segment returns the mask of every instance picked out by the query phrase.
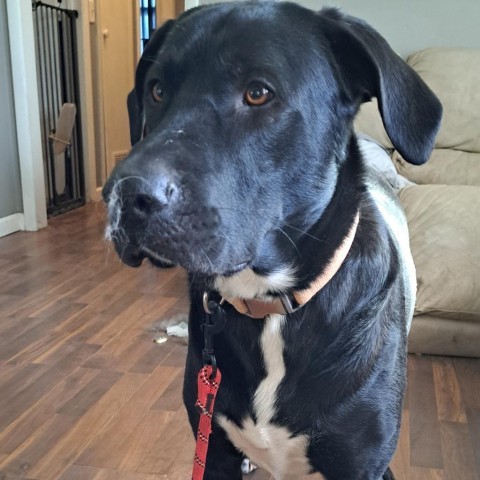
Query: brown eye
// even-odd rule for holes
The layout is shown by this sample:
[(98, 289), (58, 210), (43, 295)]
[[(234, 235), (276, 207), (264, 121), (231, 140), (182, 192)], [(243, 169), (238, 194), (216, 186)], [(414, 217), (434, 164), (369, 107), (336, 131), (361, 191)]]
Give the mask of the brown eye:
[(245, 93), (245, 101), (248, 105), (253, 106), (261, 106), (265, 104), (273, 98), (273, 93), (265, 85), (258, 83), (254, 83), (250, 85)]
[(160, 83), (155, 83), (152, 89), (152, 96), (156, 103), (157, 102), (162, 102), (163, 98), (163, 91), (161, 87)]

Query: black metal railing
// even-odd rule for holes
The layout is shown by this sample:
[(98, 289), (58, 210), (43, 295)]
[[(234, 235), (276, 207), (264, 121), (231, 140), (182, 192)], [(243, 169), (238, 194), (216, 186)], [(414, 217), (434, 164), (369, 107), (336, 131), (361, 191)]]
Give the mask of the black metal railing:
[[(40, 109), (42, 129), (42, 142), (46, 182), (47, 202), (47, 213), (52, 216), (85, 204), (85, 189), (80, 106), (76, 24), (78, 12), (48, 5), (40, 1), (33, 1), (32, 6), (34, 13), (38, 73), (39, 77)], [(59, 154), (54, 152), (53, 141), (60, 111), (65, 103), (76, 105), (76, 116), (70, 138), (63, 140), (66, 146), (65, 150)]]

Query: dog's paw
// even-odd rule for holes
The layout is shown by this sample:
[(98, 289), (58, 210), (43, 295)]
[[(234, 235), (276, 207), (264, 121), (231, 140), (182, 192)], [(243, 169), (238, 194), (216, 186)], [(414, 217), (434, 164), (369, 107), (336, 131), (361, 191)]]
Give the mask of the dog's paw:
[(244, 458), (242, 462), (242, 466), (241, 467), (243, 476), (244, 475), (249, 474), (256, 470), (257, 468), (257, 466), (252, 463), (248, 458)]

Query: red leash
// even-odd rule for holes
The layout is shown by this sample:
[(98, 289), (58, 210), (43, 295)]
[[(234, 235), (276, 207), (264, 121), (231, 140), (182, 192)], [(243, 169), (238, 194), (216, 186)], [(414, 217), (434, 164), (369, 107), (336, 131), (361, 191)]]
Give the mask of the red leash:
[(205, 365), (200, 371), (198, 375), (198, 397), (196, 406), (200, 413), (200, 417), (197, 435), (196, 449), (194, 458), (194, 462), (192, 476), (192, 480), (203, 480), (205, 469), (209, 441), (209, 437), (212, 431), (212, 427), (211, 429), (215, 399), (221, 380), (221, 374), (219, 370), (211, 365)]
[(200, 371), (198, 375), (198, 389), (196, 407), (200, 414), (192, 475), (192, 480), (203, 480), (206, 466), (209, 438), (212, 431), (212, 425), (214, 406), (216, 397), (221, 380), (221, 373), (216, 364), (213, 347), (213, 336), (224, 328), (226, 318), (220, 303), (213, 301), (209, 301), (207, 292), (205, 293), (203, 300), (204, 309), (206, 313), (206, 320), (203, 326), (204, 340), (204, 347), (203, 352), (204, 366)]

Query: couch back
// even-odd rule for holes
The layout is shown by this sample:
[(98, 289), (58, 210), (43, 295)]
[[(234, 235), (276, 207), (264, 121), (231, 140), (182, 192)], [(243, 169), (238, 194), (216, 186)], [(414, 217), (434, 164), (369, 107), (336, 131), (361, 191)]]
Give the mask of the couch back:
[[(429, 161), (423, 166), (413, 166), (404, 161), (398, 152), (394, 152), (392, 157), (398, 172), (410, 180), (419, 184), (480, 185), (480, 49), (429, 48), (415, 53), (408, 57), (407, 62), (422, 78), (438, 96), (444, 107), (444, 115), (441, 127), (435, 143), (435, 148)], [(362, 106), (355, 122), (356, 129), (374, 138), (386, 148), (394, 149), (383, 126), (375, 101)]]

